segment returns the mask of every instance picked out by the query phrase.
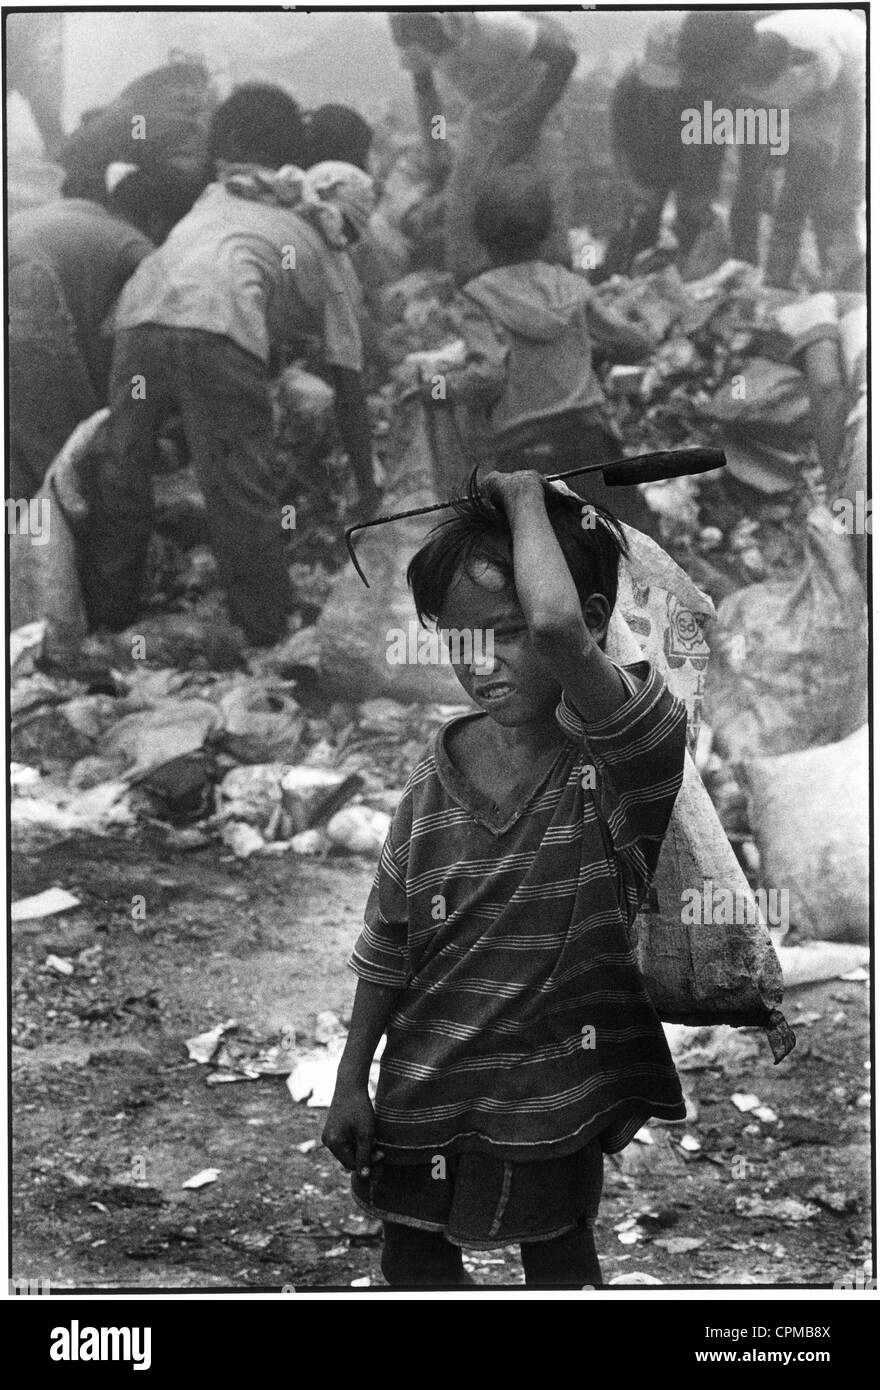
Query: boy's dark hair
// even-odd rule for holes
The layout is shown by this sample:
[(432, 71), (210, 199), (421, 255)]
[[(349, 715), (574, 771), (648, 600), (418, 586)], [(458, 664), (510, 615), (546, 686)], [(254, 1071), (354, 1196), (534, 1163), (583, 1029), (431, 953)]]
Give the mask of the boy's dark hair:
[(543, 175), (526, 165), (511, 165), (489, 176), (484, 184), (475, 204), (472, 223), (474, 234), (496, 264), (512, 264), (520, 261), (537, 259), (541, 247), (551, 230), (553, 218), (553, 201), (549, 183)]
[[(449, 589), (456, 577), (479, 558), (493, 562), (510, 584), (514, 584), (511, 529), (503, 510), (479, 492), (475, 468), (469, 479), (466, 499), (453, 504), (455, 515), (434, 527), (428, 538), (408, 563), (407, 576), (420, 622), (437, 622)], [(573, 579), (582, 604), (594, 593), (604, 595), (613, 611), (617, 596), (619, 559), (629, 551), (621, 524), (605, 508), (561, 493), (552, 488), (545, 491), (545, 508)]]
[(139, 169), (125, 176), (112, 192), (99, 199), (111, 212), (123, 217), (158, 244), (162, 242), (175, 224), (183, 218), (192, 206), (200, 191), (200, 183), (170, 167), (166, 167), (159, 172)]
[(344, 105), (326, 104), (311, 113), (308, 126), (309, 148), (308, 162), (309, 166), (330, 160), (346, 162), (366, 171), (368, 158), (373, 138), (372, 128), (357, 111)]
[(277, 169), (287, 164), (301, 165), (308, 159), (308, 141), (306, 125), (299, 106), (283, 89), (275, 85), (253, 83), (240, 86), (219, 106), (211, 121), (208, 156), (212, 172), (218, 160), (233, 163), (254, 163), (270, 169)]

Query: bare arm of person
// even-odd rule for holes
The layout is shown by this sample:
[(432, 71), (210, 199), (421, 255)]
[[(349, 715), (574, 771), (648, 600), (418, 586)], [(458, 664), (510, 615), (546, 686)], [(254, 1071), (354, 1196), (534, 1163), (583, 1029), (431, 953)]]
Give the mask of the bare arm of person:
[(368, 511), (378, 506), (381, 497), (373, 476), (372, 438), (369, 414), (361, 376), (354, 370), (333, 365), (330, 370), (336, 395), (336, 413), (339, 430), (349, 457), (358, 489), (360, 505)]
[(525, 155), (534, 144), (546, 117), (557, 103), (577, 63), (577, 54), (564, 39), (555, 35), (541, 33), (537, 39), (530, 57), (544, 64), (543, 78), (533, 94), (522, 106), (510, 122), (501, 143), (503, 157), (508, 161), (513, 161)]
[(820, 460), (828, 487), (833, 487), (843, 446), (848, 408), (845, 390), (840, 370), (838, 345), (834, 340), (822, 339), (808, 345), (802, 353), (801, 364), (806, 376), (812, 425)]
[(446, 139), (435, 138), (434, 123), (436, 117), (442, 115), (442, 103), (431, 69), (423, 69), (413, 73), (413, 82), (420, 133), (428, 160), (434, 189), (439, 189), (447, 179), (451, 169), (451, 155)]
[(613, 713), (628, 697), (617, 668), (599, 645), (611, 613), (605, 597), (594, 594), (582, 608), (573, 578), (549, 520), (544, 500), (546, 483), (537, 472), (523, 471), (507, 474), (489, 473), (481, 485), (490, 498), (503, 507), (512, 531), (515, 588), (536, 654), (558, 681), (586, 723), (599, 722)]
[(335, 1091), (322, 1136), (322, 1142), (346, 1169), (356, 1170), (361, 1177), (369, 1177), (370, 1163), (380, 1156), (373, 1150), (374, 1114), (368, 1091), (369, 1071), (376, 1049), (400, 993), (396, 987), (378, 985), (362, 978), (358, 982), (348, 1037), (338, 1070)]
[(391, 31), (402, 64), (412, 75), (419, 128), (428, 161), (435, 190), (442, 186), (449, 174), (451, 167), (451, 157), (445, 140), (435, 139), (433, 133), (433, 119), (443, 112), (428, 54), (407, 44), (404, 38), (400, 16), (390, 13), (389, 18)]

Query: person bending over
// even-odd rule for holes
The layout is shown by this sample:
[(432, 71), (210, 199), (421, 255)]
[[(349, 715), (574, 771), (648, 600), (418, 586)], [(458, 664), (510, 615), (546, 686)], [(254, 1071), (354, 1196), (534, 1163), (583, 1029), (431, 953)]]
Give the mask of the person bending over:
[(93, 540), (83, 580), (92, 625), (123, 628), (137, 616), (152, 515), (151, 469), (158, 432), (169, 413), (178, 413), (205, 502), (212, 543), (231, 616), (252, 644), (270, 644), (283, 637), (292, 600), (274, 445), (270, 384), (282, 352), (294, 355), (317, 346), (335, 389), (337, 418), (365, 512), (377, 506), (368, 415), (361, 379), (362, 353), (358, 319), (360, 291), (346, 251), (367, 224), (373, 205), (372, 180), (351, 165), (323, 164), (304, 175), (299, 166), (307, 156), (304, 126), (297, 105), (280, 89), (257, 85), (240, 88), (215, 112), (209, 154), (217, 176), (159, 249), (143, 262), (119, 303), (110, 387), (110, 456), (98, 490)]

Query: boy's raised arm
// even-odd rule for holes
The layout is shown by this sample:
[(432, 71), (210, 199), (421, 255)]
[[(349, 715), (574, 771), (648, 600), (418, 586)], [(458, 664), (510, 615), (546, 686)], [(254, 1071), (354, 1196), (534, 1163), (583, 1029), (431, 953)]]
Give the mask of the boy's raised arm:
[(617, 667), (602, 651), (594, 632), (601, 638), (611, 614), (606, 599), (595, 594), (582, 609), (577, 590), (548, 516), (544, 500), (546, 484), (540, 474), (529, 470), (508, 474), (490, 473), (481, 483), (482, 490), (503, 508), (512, 529), (514, 582), (535, 651), (563, 687), (573, 705), (587, 722), (598, 722), (613, 713), (628, 697)]

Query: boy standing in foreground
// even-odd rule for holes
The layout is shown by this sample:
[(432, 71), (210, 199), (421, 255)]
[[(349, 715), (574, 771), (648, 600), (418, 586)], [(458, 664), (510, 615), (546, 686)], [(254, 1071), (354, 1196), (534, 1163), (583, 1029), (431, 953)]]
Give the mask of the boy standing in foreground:
[[(537, 473), (490, 474), (412, 559), (408, 573), (418, 613), (457, 637), (492, 638), (494, 661), (453, 661), (461, 685), (481, 710), (447, 724), (409, 778), (389, 833), (351, 963), (359, 977), (351, 1027), (323, 1137), (326, 1145), (353, 1175), (358, 1204), (384, 1222), (383, 1273), (391, 1286), (454, 1286), (464, 1282), (461, 1246), (490, 1247), (520, 1242), (527, 1285), (579, 1287), (601, 1283), (592, 1232), (602, 1184), (602, 1153), (621, 1151), (651, 1114), (670, 1121), (685, 1118), (681, 1091), (660, 1023), (636, 967), (627, 934), (654, 871), (683, 773), (686, 713), (647, 662), (620, 668), (603, 651), (625, 540), (614, 518), (548, 486)], [(370, 1063), (382, 1034), (387, 1032), (375, 1112), (366, 1091)]]

